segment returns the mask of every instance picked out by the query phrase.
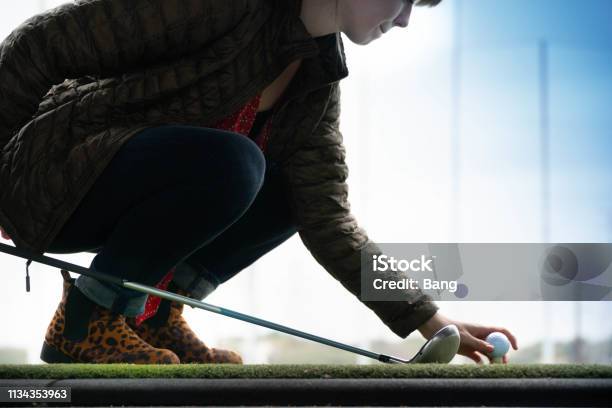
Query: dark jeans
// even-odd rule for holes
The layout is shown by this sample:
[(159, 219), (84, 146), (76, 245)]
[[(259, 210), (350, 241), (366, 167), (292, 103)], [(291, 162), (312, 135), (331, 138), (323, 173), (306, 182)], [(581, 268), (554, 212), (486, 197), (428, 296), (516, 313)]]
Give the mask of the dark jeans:
[[(202, 127), (166, 125), (144, 130), (130, 138), (121, 148), (93, 185), (47, 251), (51, 253), (97, 252), (90, 266), (94, 270), (151, 286), (156, 285), (171, 268), (176, 266), (173, 282), (179, 288), (190, 291), (193, 298), (202, 299), (222, 283), (226, 281), (292, 236), (296, 231), (291, 219), (288, 202), (279, 177), (256, 144), (242, 134)], [(147, 294), (81, 275), (74, 283), (86, 296), (99, 305), (127, 316), (136, 316), (144, 311)]]

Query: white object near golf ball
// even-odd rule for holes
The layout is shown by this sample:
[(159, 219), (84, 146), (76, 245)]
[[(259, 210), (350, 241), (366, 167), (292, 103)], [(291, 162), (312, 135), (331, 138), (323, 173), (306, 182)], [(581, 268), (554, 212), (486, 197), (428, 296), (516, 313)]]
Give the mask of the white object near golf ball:
[(510, 347), (510, 343), (507, 337), (503, 333), (499, 332), (492, 332), (486, 337), (485, 341), (490, 344), (494, 347), (493, 351), (489, 352), (489, 355), (494, 358), (499, 358), (504, 356), (508, 351)]

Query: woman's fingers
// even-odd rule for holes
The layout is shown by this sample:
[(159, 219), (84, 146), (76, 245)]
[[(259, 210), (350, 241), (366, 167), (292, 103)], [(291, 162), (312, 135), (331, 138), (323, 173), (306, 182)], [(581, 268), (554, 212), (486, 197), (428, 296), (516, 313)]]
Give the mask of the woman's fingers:
[(466, 354), (466, 358), (467, 357), (471, 359), (476, 363), (480, 365), (482, 365), (484, 364), (481, 357), (480, 356), (477, 352), (473, 351), (471, 352)]
[(470, 334), (466, 334), (468, 335), (462, 337), (466, 345), (473, 349), (482, 353), (486, 355), (493, 351), (494, 347), (485, 341), (477, 338)]
[[(461, 342), (466, 351), (465, 355), (476, 362), (482, 365), (482, 359), (478, 353), (484, 354), (491, 364), (494, 359), (489, 355), (495, 348), (484, 340), (491, 332), (501, 332), (506, 336), (515, 350), (518, 349), (516, 338), (510, 331), (502, 327), (496, 327), (472, 325), (463, 325), (464, 330), (460, 330), (461, 338)], [(502, 357), (502, 363), (507, 365), (508, 359), (507, 354)]]
[[(518, 347), (516, 337), (510, 331), (503, 327), (493, 326), (495, 327), (461, 323), (457, 325), (460, 327), (461, 342), (460, 350), (463, 350), (462, 354), (479, 364), (483, 363), (482, 359), (479, 353), (484, 354), (488, 359), (490, 364), (494, 361), (490, 354), (495, 348), (485, 340), (488, 335), (493, 332), (499, 332), (504, 334), (508, 339), (513, 348), (517, 351)], [(502, 363), (507, 365), (508, 359), (507, 354), (502, 357)]]
[(491, 332), (500, 332), (504, 334), (508, 339), (515, 350), (518, 350), (518, 344), (515, 336), (507, 329), (503, 327), (493, 326), (479, 326), (473, 325), (468, 327), (468, 331), (473, 335), (478, 338), (485, 339)]

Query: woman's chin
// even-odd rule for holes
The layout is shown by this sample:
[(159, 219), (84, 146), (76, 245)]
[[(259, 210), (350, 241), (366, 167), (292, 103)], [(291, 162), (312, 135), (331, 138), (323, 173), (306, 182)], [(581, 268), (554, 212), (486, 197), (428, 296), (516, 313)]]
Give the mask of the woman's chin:
[(366, 45), (382, 36), (382, 32), (381, 32), (379, 27), (374, 30), (359, 36), (353, 35), (346, 33), (345, 34), (354, 44), (361, 45)]
[(378, 31), (376, 31), (364, 39), (364, 41), (360, 44), (365, 45), (366, 45), (378, 39), (383, 35), (377, 30)]
[(379, 38), (383, 36), (384, 34), (382, 31), (381, 27), (379, 25), (373, 32), (373, 33), (370, 37), (369, 41), (367, 42), (370, 42)]

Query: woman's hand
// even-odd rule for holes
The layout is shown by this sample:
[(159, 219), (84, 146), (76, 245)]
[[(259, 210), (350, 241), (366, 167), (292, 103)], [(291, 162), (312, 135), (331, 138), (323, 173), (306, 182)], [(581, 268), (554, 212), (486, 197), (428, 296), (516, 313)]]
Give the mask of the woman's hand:
[[(491, 332), (500, 332), (506, 335), (512, 346), (516, 351), (518, 348), (516, 338), (511, 332), (502, 327), (494, 326), (494, 327), (456, 321), (446, 317), (438, 312), (418, 329), (425, 338), (429, 340), (438, 330), (447, 325), (452, 324), (456, 325), (459, 331), (461, 338), (458, 353), (471, 359), (479, 364), (483, 364), (482, 359), (479, 352), (487, 356), (491, 364), (492, 358), (487, 355), (494, 348), (484, 340)], [(508, 361), (508, 356), (504, 355), (502, 361), (505, 365)]]
[(0, 230), (2, 237), (3, 238), (8, 240), (12, 240), (11, 239), (8, 235), (1, 226), (0, 228)]

